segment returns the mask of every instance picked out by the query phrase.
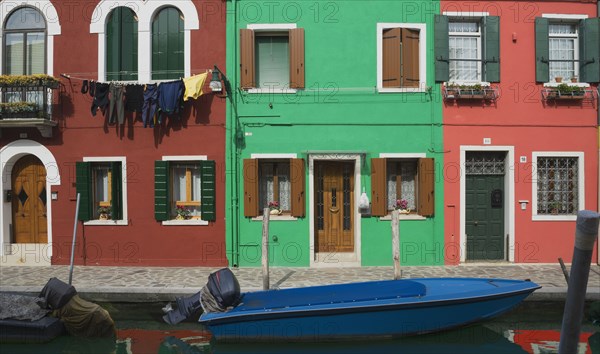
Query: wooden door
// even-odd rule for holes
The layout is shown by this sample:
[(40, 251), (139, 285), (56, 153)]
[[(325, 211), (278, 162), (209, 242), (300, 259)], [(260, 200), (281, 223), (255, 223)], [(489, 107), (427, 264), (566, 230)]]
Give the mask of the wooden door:
[(316, 252), (354, 252), (354, 163), (345, 161), (339, 162), (320, 161), (315, 163), (315, 234), (316, 238), (315, 242)]
[(12, 174), (12, 214), (14, 243), (47, 243), (46, 186), (46, 171), (44, 165), (35, 156), (29, 155), (18, 160), (13, 169)]
[(504, 228), (504, 207), (503, 203), (504, 187), (504, 176), (500, 175), (467, 175), (466, 180), (466, 218), (467, 260), (501, 260), (505, 259), (504, 245), (505, 245)]

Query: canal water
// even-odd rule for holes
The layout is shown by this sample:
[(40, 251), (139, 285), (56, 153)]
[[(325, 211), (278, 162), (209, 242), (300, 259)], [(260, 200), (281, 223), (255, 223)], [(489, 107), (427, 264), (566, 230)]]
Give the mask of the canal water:
[[(307, 343), (254, 343), (230, 344), (214, 343), (209, 332), (193, 320), (174, 326), (164, 323), (161, 319), (163, 303), (129, 304), (102, 304), (111, 314), (116, 323), (118, 332), (116, 340), (83, 339), (64, 336), (44, 344), (0, 344), (0, 353), (45, 353), (70, 354), (87, 353), (144, 354), (158, 353), (162, 354), (227, 353), (345, 353), (351, 353), (450, 354), (500, 354), (523, 353), (542, 354), (558, 352), (563, 304), (556, 302), (551, 303), (525, 302), (517, 309), (495, 320), (459, 329), (436, 334), (386, 340), (381, 339), (341, 342)], [(587, 318), (583, 324), (578, 354), (600, 354), (600, 327), (593, 326)]]

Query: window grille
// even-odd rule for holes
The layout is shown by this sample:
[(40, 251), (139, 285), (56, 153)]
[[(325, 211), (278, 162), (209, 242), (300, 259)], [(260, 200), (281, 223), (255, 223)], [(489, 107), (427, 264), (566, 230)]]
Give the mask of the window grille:
[(540, 215), (573, 215), (577, 213), (578, 207), (578, 158), (574, 157), (538, 157), (537, 162), (537, 213)]
[(505, 175), (505, 152), (467, 152), (466, 159), (466, 174), (471, 175)]

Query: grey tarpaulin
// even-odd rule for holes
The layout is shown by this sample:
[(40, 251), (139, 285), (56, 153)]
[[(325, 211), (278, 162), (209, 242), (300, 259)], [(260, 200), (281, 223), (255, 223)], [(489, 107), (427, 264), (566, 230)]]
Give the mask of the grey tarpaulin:
[(0, 293), (0, 319), (10, 319), (36, 321), (47, 315), (50, 310), (42, 309), (37, 303), (44, 299), (31, 296), (19, 295), (14, 294)]

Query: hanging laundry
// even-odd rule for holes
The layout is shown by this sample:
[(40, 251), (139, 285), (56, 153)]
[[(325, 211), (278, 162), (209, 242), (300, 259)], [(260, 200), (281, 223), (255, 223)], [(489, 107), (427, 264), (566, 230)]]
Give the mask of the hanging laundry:
[(158, 107), (158, 84), (147, 84), (143, 96), (144, 100), (142, 110), (142, 118), (145, 129), (149, 125), (154, 128), (154, 117), (157, 111)]
[(203, 89), (206, 80), (209, 73), (205, 73), (182, 79), (185, 86), (185, 91), (183, 101), (187, 101), (191, 98), (196, 99), (204, 94)]
[(91, 97), (95, 97), (96, 86), (96, 82), (93, 80), (91, 80), (90, 83), (89, 90), (89, 94)]
[(183, 106), (182, 100), (184, 91), (184, 85), (182, 80), (176, 80), (176, 81), (161, 83), (158, 89), (159, 117), (158, 122), (162, 124), (162, 117), (164, 114), (169, 115), (175, 114), (179, 114)]
[(125, 106), (125, 110), (132, 112), (142, 112), (144, 101), (144, 89), (143, 85), (135, 84), (130, 84), (125, 86), (125, 95), (126, 99)]
[(88, 93), (88, 86), (89, 88), (88, 83), (89, 85), (88, 80), (83, 80), (82, 86), (81, 89), (81, 93), (84, 94)]
[[(118, 124), (124, 124), (125, 112), (124, 93), (125, 87), (120, 84), (111, 83), (109, 88), (110, 96), (110, 100), (109, 111), (108, 115), (109, 123), (115, 123), (115, 118), (118, 118)], [(115, 117), (115, 107), (116, 109), (116, 117)]]
[[(100, 109), (104, 113), (106, 109), (109, 104), (109, 89), (110, 85), (107, 83), (95, 83), (94, 88), (94, 97), (91, 109), (92, 115), (96, 117), (97, 110)], [(91, 87), (90, 90), (91, 93)]]

